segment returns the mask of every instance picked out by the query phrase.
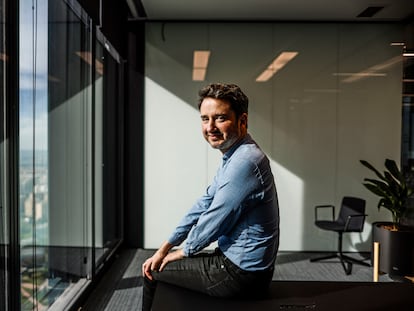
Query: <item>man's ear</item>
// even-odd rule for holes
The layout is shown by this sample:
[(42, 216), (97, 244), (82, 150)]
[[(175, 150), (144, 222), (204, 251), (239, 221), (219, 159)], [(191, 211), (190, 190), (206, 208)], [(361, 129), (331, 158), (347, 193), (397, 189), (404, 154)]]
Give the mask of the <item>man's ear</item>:
[(244, 113), (240, 116), (239, 121), (240, 119), (240, 124), (245, 126), (246, 129), (247, 127), (248, 121), (248, 117), (247, 113)]

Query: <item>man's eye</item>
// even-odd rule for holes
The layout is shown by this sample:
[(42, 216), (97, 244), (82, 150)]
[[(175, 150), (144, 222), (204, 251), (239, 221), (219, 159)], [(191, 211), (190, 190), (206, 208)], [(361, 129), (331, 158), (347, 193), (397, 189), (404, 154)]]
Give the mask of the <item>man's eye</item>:
[(221, 121), (225, 121), (226, 119), (226, 117), (224, 116), (218, 116), (217, 115), (216, 120)]

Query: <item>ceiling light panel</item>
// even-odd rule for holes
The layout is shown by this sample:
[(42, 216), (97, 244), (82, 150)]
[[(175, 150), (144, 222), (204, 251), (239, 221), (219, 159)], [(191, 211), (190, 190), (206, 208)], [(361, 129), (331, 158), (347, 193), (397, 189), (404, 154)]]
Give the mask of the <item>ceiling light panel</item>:
[(207, 50), (203, 51), (198, 50), (194, 51), (193, 63), (193, 67), (196, 68), (207, 68), (210, 55), (210, 51)]
[(205, 78), (206, 73), (211, 52), (208, 50), (195, 50), (193, 54), (193, 80), (196, 81), (203, 81)]

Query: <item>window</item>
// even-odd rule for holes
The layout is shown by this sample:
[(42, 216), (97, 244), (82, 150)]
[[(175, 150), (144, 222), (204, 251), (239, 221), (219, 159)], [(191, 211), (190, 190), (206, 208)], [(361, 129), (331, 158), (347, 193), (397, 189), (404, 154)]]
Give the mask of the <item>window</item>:
[(121, 106), (116, 102), (121, 98), (119, 85), (122, 72), (119, 56), (102, 34), (94, 26), (90, 18), (76, 1), (56, 0), (39, 0), (34, 2), (20, 1), (20, 34), (19, 149), (19, 212), (20, 234), (21, 310), (46, 309), (50, 308), (59, 310), (73, 303), (72, 298), (94, 277), (105, 261), (119, 244), (122, 238), (121, 213), (119, 213), (121, 184), (116, 179), (121, 176), (122, 150), (116, 147), (121, 139), (118, 128)]

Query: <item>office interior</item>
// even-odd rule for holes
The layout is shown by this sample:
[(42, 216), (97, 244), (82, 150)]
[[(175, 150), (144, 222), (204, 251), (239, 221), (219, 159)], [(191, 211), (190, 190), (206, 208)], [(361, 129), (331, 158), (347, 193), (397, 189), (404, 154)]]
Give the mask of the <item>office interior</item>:
[[(278, 190), (281, 219), (280, 251), (306, 252), (335, 250), (336, 235), (323, 232), (314, 226), (314, 206), (320, 204), (339, 204), (343, 196), (350, 195), (367, 200), (367, 217), (363, 233), (349, 234), (344, 240), (344, 249), (349, 252), (369, 252), (371, 248), (372, 222), (390, 220), (388, 211), (377, 209), (378, 198), (362, 187), (363, 179), (371, 174), (359, 162), (362, 158), (381, 168), (386, 158), (395, 159), (406, 173), (411, 171), (414, 146), (412, 107), (414, 96), (414, 3), (410, 1), (336, 1), (336, 8), (330, 1), (322, 0), (309, 4), (305, 1), (231, 1), (175, 2), (135, 0), (117, 1), (87, 0), (0, 0), (0, 77), (0, 302), (1, 310), (68, 310), (96, 283), (121, 247), (156, 249), (169, 235), (183, 214), (206, 189), (221, 160), (220, 154), (208, 146), (201, 135), (197, 101), (197, 90), (211, 82), (237, 83), (249, 97), (249, 131), (269, 157)], [(281, 55), (287, 57), (277, 69), (271, 65)]]

